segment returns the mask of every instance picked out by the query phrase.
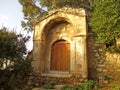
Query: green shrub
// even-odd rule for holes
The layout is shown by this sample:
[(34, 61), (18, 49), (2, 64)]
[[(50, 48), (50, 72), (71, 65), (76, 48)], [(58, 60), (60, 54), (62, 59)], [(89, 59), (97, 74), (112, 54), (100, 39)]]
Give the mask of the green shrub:
[(4, 70), (0, 69), (0, 90), (1, 90), (2, 87), (3, 89), (4, 90), (14, 90), (21, 89), (22, 86), (23, 88), (26, 83), (27, 79), (27, 78), (31, 70), (31, 61), (29, 60), (19, 60), (19, 64), (18, 62), (13, 65), (15, 66), (12, 66), (12, 70), (10, 67), (5, 68)]
[(104, 78), (103, 79), (106, 81), (110, 81), (112, 79), (108, 76), (106, 75), (102, 77)]
[(120, 85), (116, 84), (115, 84), (111, 87), (116, 90), (120, 90)]
[(94, 85), (98, 88), (101, 88), (106, 87), (106, 84), (97, 83)]
[(5, 27), (4, 27), (0, 29), (0, 90), (17, 90), (22, 88), (20, 87), (23, 87), (26, 83), (29, 72), (30, 74), (31, 68), (31, 59), (27, 57), (27, 58), (25, 57), (28, 52), (26, 47), (26, 43), (29, 39), (29, 37), (25, 36), (24, 36), (21, 34), (17, 34), (11, 30), (10, 30)]
[(94, 88), (95, 84), (96, 83), (92, 80), (88, 80), (88, 81), (81, 84), (77, 86), (73, 87), (67, 86), (63, 87), (63, 90), (92, 90)]
[(77, 87), (81, 87), (79, 88), (83, 87), (82, 88), (81, 90), (90, 90), (94, 87), (95, 83), (93, 80), (88, 80), (87, 82), (83, 83)]
[(42, 86), (42, 88), (47, 89), (54, 89), (55, 84), (56, 83), (52, 81), (47, 84)]

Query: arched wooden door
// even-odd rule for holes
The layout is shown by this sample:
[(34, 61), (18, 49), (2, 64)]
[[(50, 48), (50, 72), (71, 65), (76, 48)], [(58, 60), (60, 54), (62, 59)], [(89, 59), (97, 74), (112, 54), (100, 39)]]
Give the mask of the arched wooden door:
[(54, 43), (53, 44), (51, 48), (51, 66), (50, 67), (51, 71), (70, 71), (70, 45), (67, 41), (63, 40), (60, 40)]

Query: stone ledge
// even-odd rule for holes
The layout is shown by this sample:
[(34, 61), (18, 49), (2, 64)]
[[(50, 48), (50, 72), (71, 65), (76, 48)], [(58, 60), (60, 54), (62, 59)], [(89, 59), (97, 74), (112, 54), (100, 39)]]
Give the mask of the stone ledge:
[(38, 87), (31, 89), (34, 90), (62, 90), (62, 88), (66, 85), (56, 85), (55, 84), (54, 89), (46, 89)]
[(67, 72), (55, 72), (53, 71), (52, 73), (52, 71), (48, 73), (42, 73), (41, 76), (56, 77), (71, 77), (73, 75), (71, 73)]
[(59, 90), (57, 89), (48, 89), (38, 88), (34, 88), (31, 90)]

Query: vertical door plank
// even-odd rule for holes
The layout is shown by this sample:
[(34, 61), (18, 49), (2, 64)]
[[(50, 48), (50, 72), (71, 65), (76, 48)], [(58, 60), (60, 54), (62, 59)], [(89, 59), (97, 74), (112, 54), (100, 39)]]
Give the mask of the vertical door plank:
[(52, 45), (51, 50), (51, 65), (50, 69), (53, 71), (69, 71), (70, 69), (70, 45), (67, 41), (63, 40), (58, 42), (57, 42)]

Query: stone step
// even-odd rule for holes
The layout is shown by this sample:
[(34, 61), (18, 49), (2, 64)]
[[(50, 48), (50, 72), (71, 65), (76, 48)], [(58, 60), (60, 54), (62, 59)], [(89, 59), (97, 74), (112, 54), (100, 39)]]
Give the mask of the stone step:
[(56, 85), (55, 84), (54, 89), (45, 89), (38, 87), (31, 89), (34, 90), (62, 90), (62, 88), (66, 85)]
[(66, 85), (55, 85), (55, 90), (62, 90), (62, 88)]

